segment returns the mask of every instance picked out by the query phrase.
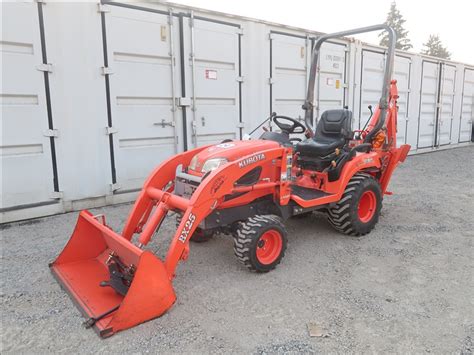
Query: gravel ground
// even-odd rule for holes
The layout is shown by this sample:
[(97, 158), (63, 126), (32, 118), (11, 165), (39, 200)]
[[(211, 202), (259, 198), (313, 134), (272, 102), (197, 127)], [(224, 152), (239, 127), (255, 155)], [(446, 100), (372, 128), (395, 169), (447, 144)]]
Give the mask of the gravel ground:
[[(356, 239), (337, 234), (320, 215), (288, 221), (289, 247), (285, 258), (276, 270), (267, 274), (254, 274), (244, 270), (233, 255), (231, 238), (223, 234), (204, 244), (192, 244), (189, 259), (180, 265), (174, 285), (179, 299), (174, 307), (162, 317), (102, 340), (92, 331), (80, 326), (84, 319), (50, 274), (47, 264), (58, 254), (71, 234), (78, 213), (73, 213), (6, 225), (1, 228), (1, 278), (2, 352), (91, 352), (242, 353), (334, 353), (338, 352), (453, 353), (472, 354), (474, 347), (474, 283), (473, 279), (474, 201), (474, 146), (464, 148), (410, 157), (395, 173), (390, 188), (394, 195), (385, 197), (380, 223), (370, 235)], [(118, 231), (123, 226), (131, 204), (95, 209), (93, 213), (106, 213), (110, 225)], [(172, 231), (171, 222), (164, 226), (163, 233), (149, 246), (161, 256), (165, 253)], [(308, 323), (316, 323), (324, 329), (325, 337), (309, 337)]]

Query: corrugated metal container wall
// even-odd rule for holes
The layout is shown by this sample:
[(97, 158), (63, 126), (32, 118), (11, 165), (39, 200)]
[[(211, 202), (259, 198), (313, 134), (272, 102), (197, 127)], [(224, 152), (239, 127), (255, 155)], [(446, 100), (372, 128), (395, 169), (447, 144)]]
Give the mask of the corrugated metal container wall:
[(459, 143), (470, 142), (470, 138), (474, 143), (474, 127), (473, 123), (474, 117), (474, 69), (465, 68), (463, 74), (464, 79), (463, 84), (461, 103), (461, 112), (459, 130)]
[[(1, 5), (2, 33), (1, 45), (2, 59), (2, 90), (0, 95), (2, 108), (1, 125), (1, 167), (0, 182), (1, 186), (0, 203), (2, 214), (20, 208), (24, 208), (40, 205), (48, 205), (56, 203), (54, 191), (58, 191), (58, 184), (56, 164), (55, 135), (51, 106), (48, 71), (52, 68), (48, 65), (45, 45), (42, 8), (31, 3), (5, 3)], [(49, 211), (55, 212), (54, 208)]]
[[(240, 138), (273, 112), (302, 119), (312, 49), (317, 32), (176, 5), (126, 3), (66, 3), (41, 1), (37, 3), (5, 3), (2, 7), (2, 104), (1, 179), (2, 189), (0, 212), (4, 222), (132, 200), (149, 172), (164, 159), (178, 152), (205, 144)], [(395, 61), (395, 74), (399, 89), (398, 142), (412, 144), (412, 154), (470, 143), (474, 110), (474, 67), (398, 51)], [(346, 106), (354, 112), (353, 128), (362, 128), (369, 116), (368, 105), (376, 106), (380, 93), (385, 53), (383, 48), (347, 38), (324, 44), (318, 73), (315, 121), (324, 110)]]

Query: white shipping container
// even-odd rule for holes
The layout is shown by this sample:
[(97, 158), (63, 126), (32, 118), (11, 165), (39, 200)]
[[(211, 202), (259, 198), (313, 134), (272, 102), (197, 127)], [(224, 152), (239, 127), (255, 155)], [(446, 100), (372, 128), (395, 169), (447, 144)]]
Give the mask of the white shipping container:
[[(37, 3), (2, 3), (2, 90), (0, 94), (2, 108), (1, 175), (0, 218), (4, 222), (133, 200), (146, 177), (157, 164), (177, 152), (226, 139), (239, 139), (273, 112), (302, 119), (313, 43), (320, 33), (267, 22), (166, 3), (67, 3), (42, 1)], [(398, 81), (399, 95), (398, 144), (411, 144), (413, 154), (471, 144), (474, 109), (474, 67), (406, 52), (396, 51), (394, 78)], [(341, 39), (323, 45), (315, 101), (315, 122), (324, 110), (347, 106), (353, 113), (353, 128), (362, 129), (369, 116), (368, 105), (375, 106), (381, 93), (385, 49), (352, 39)]]

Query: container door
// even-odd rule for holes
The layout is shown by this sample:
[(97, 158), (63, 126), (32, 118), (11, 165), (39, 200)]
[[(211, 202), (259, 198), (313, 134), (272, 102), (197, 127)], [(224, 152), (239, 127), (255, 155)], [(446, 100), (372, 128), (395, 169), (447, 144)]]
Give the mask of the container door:
[[(377, 106), (381, 96), (385, 64), (385, 53), (362, 50), (362, 72), (360, 102), (360, 130), (364, 127), (370, 116), (368, 105), (372, 105), (373, 109)], [(395, 61), (393, 77), (397, 80), (397, 84), (399, 95), (398, 103), (399, 109), (397, 123), (397, 146), (407, 143), (407, 127), (410, 98), (410, 91), (411, 79), (410, 75), (411, 65), (411, 60), (405, 57), (395, 56)]]
[(305, 100), (307, 83), (309, 68), (309, 60), (311, 49), (311, 41), (303, 37), (273, 33), (270, 35), (271, 41), (271, 49), (270, 98), (270, 113), (275, 112), (279, 115), (287, 116), (304, 121), (304, 113), (302, 106)]
[(474, 120), (474, 70), (469, 69), (465, 69), (463, 91), (461, 113), (461, 119), (459, 135), (459, 142), (467, 142), (471, 140), (473, 122)]
[(0, 147), (0, 183), (1, 187), (0, 196), (0, 211), (4, 212), (12, 209), (41, 204), (56, 203), (50, 198), (54, 189), (54, 180), (51, 142), (54, 138), (54, 131), (49, 131), (47, 103), (49, 93), (46, 88), (45, 83), (48, 73), (42, 70), (48, 70), (48, 66), (42, 66), (43, 62), (38, 8), (40, 3), (2, 3), (0, 14), (3, 29), (0, 47), (2, 58), (2, 88), (0, 94), (0, 102), (2, 113), (0, 134), (1, 138)]
[(347, 88), (345, 81), (346, 51), (346, 46), (341, 44), (329, 43), (327, 42), (322, 45), (319, 65), (320, 69), (317, 79), (318, 90), (317, 91), (317, 103), (318, 107), (316, 120), (319, 120), (319, 118), (324, 111), (332, 109), (342, 109), (345, 104), (345, 92)]
[(190, 89), (188, 94), (191, 98), (191, 106), (187, 113), (188, 127), (188, 147), (194, 147), (216, 143), (229, 139), (240, 139), (241, 135), (240, 98), (239, 90), (241, 81), (240, 74), (239, 27), (200, 19), (185, 20), (190, 22), (190, 45), (183, 44), (187, 53), (184, 57), (191, 67), (191, 76), (186, 78), (187, 85)]
[(176, 63), (173, 59), (175, 43), (175, 19), (171, 27), (167, 15), (138, 10), (132, 10), (110, 5), (110, 12), (105, 14), (108, 66), (105, 70), (110, 82), (111, 127), (107, 132), (113, 135), (113, 145), (112, 164), (115, 164), (116, 178), (112, 185), (119, 193), (139, 189), (150, 172), (164, 160), (177, 152), (176, 115), (174, 84), (175, 80), (174, 76)]
[(364, 50), (362, 50), (362, 61), (360, 93), (359, 116), (359, 124), (358, 129), (363, 129), (370, 117), (370, 111), (367, 106), (371, 105), (374, 111), (380, 99), (384, 72), (385, 58), (383, 53)]
[(442, 65), (441, 82), (440, 101), (438, 119), (438, 128), (437, 145), (446, 145), (451, 143), (451, 134), (452, 124), (454, 117), (454, 105), (455, 91), (456, 69), (454, 66), (446, 65)]
[(398, 105), (397, 134), (397, 146), (408, 143), (414, 147), (417, 142), (407, 142), (407, 130), (409, 117), (410, 97), (410, 93), (411, 77), (410, 73), (411, 69), (411, 59), (405, 57), (395, 56), (394, 79), (396, 79), (399, 97), (397, 101)]
[(434, 139), (435, 137), (435, 128), (437, 113), (438, 94), (439, 76), (439, 67), (438, 63), (424, 61), (423, 64), (422, 69), (419, 118), (418, 141), (417, 147), (422, 148), (433, 147), (435, 143)]

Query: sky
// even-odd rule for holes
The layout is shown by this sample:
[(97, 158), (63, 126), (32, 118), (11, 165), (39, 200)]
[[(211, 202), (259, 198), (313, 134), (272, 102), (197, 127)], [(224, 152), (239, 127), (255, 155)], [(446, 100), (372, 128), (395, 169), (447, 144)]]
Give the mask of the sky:
[[(385, 22), (392, 0), (293, 0), (289, 1), (267, 0), (174, 0), (173, 2), (238, 15), (260, 19), (322, 32), (333, 32)], [(447, 1), (431, 0), (396, 0), (397, 6), (406, 21), (405, 28), (409, 31), (408, 35), (414, 48), (412, 52), (419, 52), (422, 48), (422, 44), (426, 42), (430, 34), (438, 34), (442, 42), (452, 54), (451, 59), (456, 61), (474, 64), (474, 0), (451, 0)], [(370, 43), (378, 44), (379, 40), (376, 33), (372, 35), (364, 35), (358, 38)]]

